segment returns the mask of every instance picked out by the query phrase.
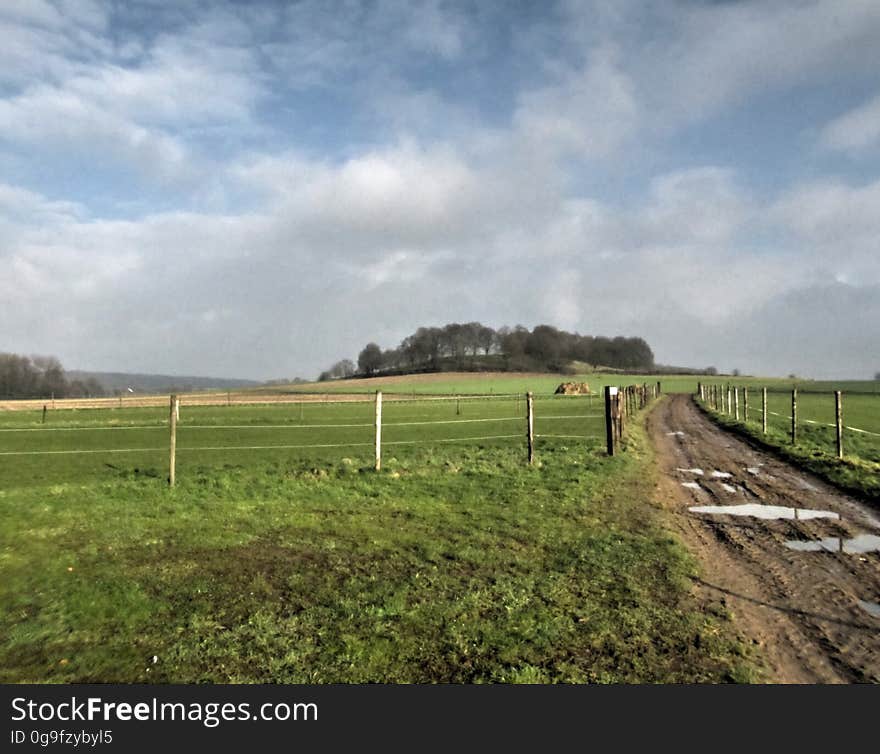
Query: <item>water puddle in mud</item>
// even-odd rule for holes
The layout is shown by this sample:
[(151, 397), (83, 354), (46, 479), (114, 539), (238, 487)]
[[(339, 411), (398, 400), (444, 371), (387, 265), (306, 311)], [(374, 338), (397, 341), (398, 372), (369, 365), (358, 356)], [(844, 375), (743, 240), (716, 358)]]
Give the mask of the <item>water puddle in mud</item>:
[(786, 519), (797, 520), (803, 520), (823, 518), (834, 519), (839, 519), (839, 514), (829, 511), (806, 509), (799, 509), (781, 506), (764, 505), (752, 503), (747, 504), (724, 506), (697, 506), (689, 507), (689, 511), (696, 513), (741, 516), (748, 516), (768, 520)]
[(712, 477), (717, 478), (729, 478), (733, 476), (732, 473), (715, 470), (711, 474)]
[(756, 467), (749, 467), (745, 469), (751, 475), (755, 476), (759, 475), (760, 471), (760, 469)]
[(860, 607), (873, 617), (880, 618), (880, 604), (868, 601), (861, 601), (861, 599), (858, 603)]
[(871, 552), (880, 552), (880, 536), (863, 534), (850, 539), (843, 539), (834, 537), (811, 541), (793, 540), (785, 542), (785, 546), (793, 550), (804, 552), (816, 552), (820, 551), (839, 552), (850, 554), (861, 554)]
[(667, 432), (666, 435), (669, 436), (673, 436), (684, 437), (685, 433), (682, 431), (675, 431), (671, 432)]
[(676, 467), (679, 472), (691, 473), (697, 475), (703, 475), (704, 471), (699, 468), (686, 468)]
[(696, 482), (683, 482), (680, 484), (684, 487), (692, 489), (697, 489), (697, 490), (701, 489), (700, 485)]
[(720, 484), (726, 492), (731, 493), (735, 493), (737, 492), (737, 488), (735, 486), (729, 485), (725, 483)]

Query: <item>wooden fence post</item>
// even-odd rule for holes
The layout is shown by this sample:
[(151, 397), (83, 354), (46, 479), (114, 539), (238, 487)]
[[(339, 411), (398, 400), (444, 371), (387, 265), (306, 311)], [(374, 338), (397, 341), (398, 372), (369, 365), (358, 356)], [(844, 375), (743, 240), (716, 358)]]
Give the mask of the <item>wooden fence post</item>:
[(765, 435), (767, 432), (767, 388), (763, 386), (762, 391), (762, 430)]
[(169, 456), (169, 486), (175, 486), (176, 472), (176, 437), (177, 415), (177, 395), (173, 394), (170, 397), (170, 410), (169, 421), (170, 433)]
[(617, 437), (618, 443), (622, 438), (624, 427), (624, 420), (622, 408), (622, 394), (619, 389), (617, 395), (615, 396), (616, 418), (616, 423)]
[(794, 446), (797, 442), (797, 389), (796, 387), (792, 389), (791, 406), (791, 441)]
[(615, 451), (613, 414), (612, 409), (612, 398), (617, 392), (617, 387), (607, 386), (604, 387), (605, 403), (606, 446), (608, 455), (613, 456)]
[(526, 393), (527, 422), (527, 442), (528, 464), (532, 465), (534, 461), (534, 418), (533, 395), (531, 391)]
[(378, 471), (381, 469), (381, 438), (382, 416), (382, 392), (377, 390), (375, 400), (375, 470)]
[(735, 385), (734, 389), (735, 409), (735, 417), (736, 421), (740, 421), (740, 412), (739, 391), (739, 387)]
[(748, 397), (748, 388), (746, 385), (743, 389), (744, 408), (743, 417), (744, 424), (748, 424), (749, 417), (748, 412), (749, 412)]
[(727, 415), (731, 416), (733, 411), (732, 400), (732, 389), (730, 384), (728, 382), (727, 389)]
[(843, 426), (842, 403), (842, 392), (838, 390), (839, 391), (835, 391), (836, 417), (837, 456), (841, 459), (844, 457), (843, 444)]
[(45, 403), (42, 410), (42, 422), (44, 425), (46, 421), (47, 411), (47, 407)]

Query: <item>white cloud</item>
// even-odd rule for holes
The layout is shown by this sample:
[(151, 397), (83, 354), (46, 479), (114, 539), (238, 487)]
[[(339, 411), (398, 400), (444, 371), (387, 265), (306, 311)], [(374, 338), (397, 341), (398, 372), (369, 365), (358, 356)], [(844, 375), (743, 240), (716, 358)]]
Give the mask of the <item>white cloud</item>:
[(618, 65), (616, 53), (610, 49), (599, 49), (592, 54), (589, 62), (582, 70), (569, 70), (563, 73), (558, 82), (526, 93), (521, 96), (513, 121), (530, 150), (553, 157), (574, 154), (583, 158), (609, 157), (636, 132), (641, 115), (632, 82)]
[(829, 123), (823, 128), (820, 138), (822, 144), (828, 149), (848, 151), (857, 151), (880, 145), (880, 94), (852, 110), (840, 116)]

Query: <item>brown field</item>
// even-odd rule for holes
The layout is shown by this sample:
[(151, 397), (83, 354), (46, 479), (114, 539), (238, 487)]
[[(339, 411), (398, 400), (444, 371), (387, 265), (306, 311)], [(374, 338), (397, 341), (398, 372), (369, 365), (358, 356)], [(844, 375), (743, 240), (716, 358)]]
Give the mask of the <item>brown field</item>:
[[(368, 388), (372, 386), (380, 387), (389, 385), (410, 384), (430, 384), (460, 380), (491, 382), (500, 379), (512, 379), (544, 378), (559, 376), (546, 372), (511, 372), (507, 371), (475, 372), (464, 371), (460, 372), (444, 372), (420, 373), (376, 377), (335, 380), (325, 383), (312, 382), (285, 386), (285, 390), (302, 391), (312, 390), (318, 385), (328, 385), (337, 388)], [(265, 387), (256, 390), (266, 390), (277, 389), (277, 387)]]

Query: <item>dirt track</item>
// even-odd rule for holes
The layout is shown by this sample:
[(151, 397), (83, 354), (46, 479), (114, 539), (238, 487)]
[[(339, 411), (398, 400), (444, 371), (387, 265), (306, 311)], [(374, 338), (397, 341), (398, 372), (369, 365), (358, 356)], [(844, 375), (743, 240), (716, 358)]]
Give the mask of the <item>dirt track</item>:
[[(879, 542), (869, 537), (880, 535), (880, 514), (803, 471), (781, 461), (722, 430), (705, 417), (687, 395), (671, 395), (649, 415), (648, 426), (661, 469), (657, 500), (667, 509), (684, 542), (700, 561), (702, 576), (696, 588), (705, 601), (722, 602), (731, 610), (740, 632), (761, 645), (773, 680), (782, 683), (880, 682), (880, 617), (869, 612), (880, 602), (880, 553), (869, 548)], [(754, 517), (688, 511), (692, 506), (726, 506), (748, 503), (800, 509), (779, 513), (788, 517), (768, 521)], [(818, 551), (798, 551), (787, 546), (786, 541), (814, 542), (822, 540), (826, 540)], [(840, 517), (802, 520), (810, 515), (803, 509), (833, 512)], [(854, 552), (867, 544), (869, 552)]]

